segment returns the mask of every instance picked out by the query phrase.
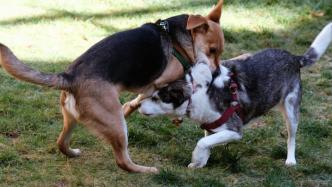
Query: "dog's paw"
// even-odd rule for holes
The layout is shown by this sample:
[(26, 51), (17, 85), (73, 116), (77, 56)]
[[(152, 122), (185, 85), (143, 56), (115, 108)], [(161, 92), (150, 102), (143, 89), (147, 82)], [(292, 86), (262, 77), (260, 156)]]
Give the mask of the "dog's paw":
[(79, 149), (70, 149), (70, 154), (67, 156), (73, 157), (77, 157), (81, 155), (81, 150)]
[(135, 106), (133, 105), (129, 102), (125, 103), (122, 107), (122, 110), (124, 114), (124, 115), (126, 118), (136, 110), (139, 106), (140, 105)]
[(205, 166), (199, 163), (190, 163), (188, 166), (188, 168), (193, 169), (201, 168)]
[(287, 159), (285, 163), (286, 166), (295, 166), (296, 164), (296, 160), (294, 159)]
[(146, 173), (151, 173), (158, 174), (159, 172), (159, 170), (155, 167), (147, 167), (145, 171), (143, 172)]
[(155, 174), (159, 173), (159, 170), (155, 167), (151, 167), (150, 171), (153, 173), (157, 173)]

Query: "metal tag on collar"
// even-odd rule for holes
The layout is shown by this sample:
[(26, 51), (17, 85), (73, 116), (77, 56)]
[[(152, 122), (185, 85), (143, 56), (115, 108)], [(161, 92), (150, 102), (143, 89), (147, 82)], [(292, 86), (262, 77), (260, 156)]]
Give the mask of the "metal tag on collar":
[(167, 21), (165, 20), (161, 20), (159, 23), (159, 25), (162, 29), (163, 30), (166, 32), (169, 32), (169, 25)]

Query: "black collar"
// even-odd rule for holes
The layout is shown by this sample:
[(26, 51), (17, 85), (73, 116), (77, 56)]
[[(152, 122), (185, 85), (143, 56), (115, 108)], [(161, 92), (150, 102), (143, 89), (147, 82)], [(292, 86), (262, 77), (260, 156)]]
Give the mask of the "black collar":
[[(193, 63), (191, 63), (191, 61), (189, 57), (186, 53), (185, 51), (180, 45), (178, 41), (172, 41), (173, 47), (172, 53), (175, 58), (180, 62), (183, 68), (185, 73), (190, 69)], [(158, 20), (156, 23), (156, 24), (161, 31), (163, 33), (168, 34), (170, 33), (170, 29), (169, 24), (167, 20)]]

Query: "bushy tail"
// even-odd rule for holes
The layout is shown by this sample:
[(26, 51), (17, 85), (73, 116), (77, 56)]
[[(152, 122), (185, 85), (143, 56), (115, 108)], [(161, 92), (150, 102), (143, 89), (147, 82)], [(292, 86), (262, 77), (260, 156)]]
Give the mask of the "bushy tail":
[(0, 65), (10, 74), (16, 78), (20, 80), (40, 85), (51, 87), (57, 89), (59, 89), (66, 90), (71, 87), (71, 83), (70, 82), (64, 73), (57, 74), (53, 74), (43, 73), (33, 69), (26, 65), (21, 62), (12, 52), (9, 48), (4, 45), (0, 43)]
[(328, 24), (323, 28), (323, 29), (318, 35), (313, 42), (308, 50), (303, 56), (304, 57), (301, 61), (301, 65), (302, 67), (311, 65), (313, 64), (320, 59), (320, 58), (325, 52), (332, 41), (332, 22)]

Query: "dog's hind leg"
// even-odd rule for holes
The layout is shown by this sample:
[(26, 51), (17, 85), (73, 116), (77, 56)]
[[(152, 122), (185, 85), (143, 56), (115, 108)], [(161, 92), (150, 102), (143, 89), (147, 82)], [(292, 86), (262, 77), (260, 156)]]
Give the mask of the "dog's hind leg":
[(147, 167), (138, 165), (132, 162), (129, 155), (128, 150), (127, 126), (122, 110), (120, 101), (119, 101), (117, 92), (113, 89), (109, 89), (105, 86), (103, 89), (98, 92), (91, 94), (80, 101), (80, 106), (85, 106), (80, 110), (83, 112), (80, 120), (91, 130), (111, 144), (113, 149), (113, 153), (115, 157), (117, 165), (121, 168), (129, 172), (152, 173), (158, 172), (157, 168), (151, 167)]
[(287, 147), (287, 158), (285, 164), (288, 166), (296, 165), (295, 151), (296, 143), (296, 135), (299, 118), (299, 110), (301, 99), (301, 89), (299, 84), (298, 84), (294, 87), (293, 91), (287, 94), (281, 107), (281, 111), (283, 114), (286, 124), (288, 134)]
[(81, 152), (80, 151), (79, 149), (71, 149), (70, 146), (70, 141), (73, 129), (75, 128), (77, 122), (73, 115), (69, 112), (70, 108), (68, 108), (69, 104), (75, 104), (74, 98), (73, 96), (69, 96), (67, 92), (61, 92), (61, 105), (64, 123), (64, 125), (61, 133), (58, 138), (57, 142), (59, 149), (61, 152), (69, 157), (75, 157), (79, 156)]

